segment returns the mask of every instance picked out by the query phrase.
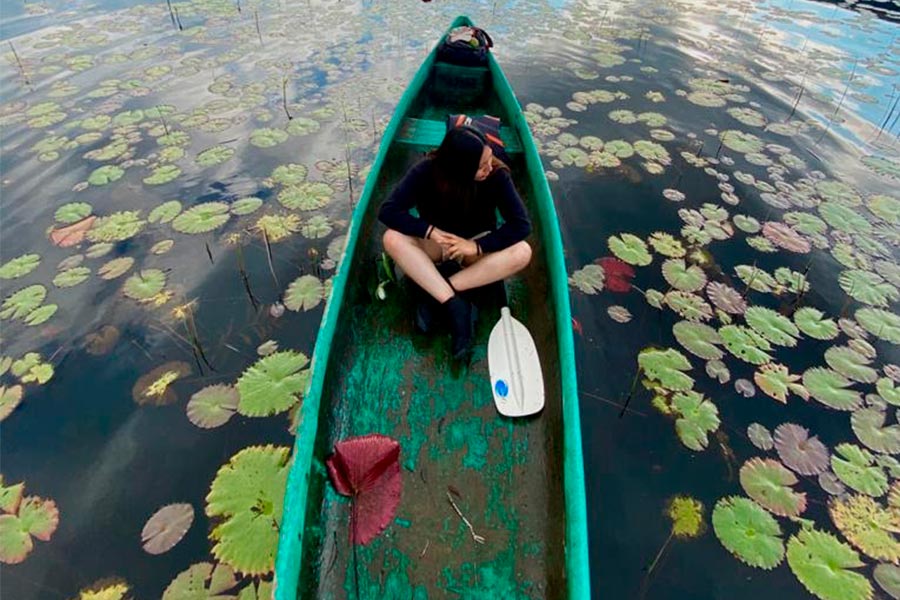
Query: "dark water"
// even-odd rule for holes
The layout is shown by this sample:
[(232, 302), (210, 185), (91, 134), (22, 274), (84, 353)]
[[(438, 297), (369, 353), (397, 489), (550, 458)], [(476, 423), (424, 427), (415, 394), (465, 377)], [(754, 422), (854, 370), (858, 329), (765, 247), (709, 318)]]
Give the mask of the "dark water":
[[(0, 72), (3, 130), (0, 223), (0, 264), (27, 252), (41, 255), (40, 266), (22, 278), (2, 280), (3, 298), (29, 284), (43, 284), (59, 310), (44, 324), (28, 328), (21, 320), (0, 320), (3, 357), (39, 352), (56, 370), (46, 385), (26, 384), (23, 402), (1, 423), (3, 483), (25, 482), (25, 493), (56, 501), (60, 525), (48, 542), (38, 541), (23, 563), (1, 567), (4, 598), (72, 598), (86, 587), (115, 578), (127, 582), (134, 598), (159, 598), (173, 577), (199, 561), (213, 561), (205, 499), (218, 468), (247, 445), (291, 445), (288, 413), (265, 418), (234, 417), (219, 429), (198, 429), (184, 416), (187, 399), (205, 385), (234, 382), (256, 359), (256, 347), (267, 340), (310, 355), (323, 306), (274, 318), (267, 312), (292, 280), (305, 273), (328, 279), (327, 247), (344, 229), (363, 174), (354, 174), (351, 191), (321, 160), (366, 167), (405, 83), (438, 35), (456, 14), (467, 13), (494, 35), (498, 57), (522, 102), (554, 107), (575, 123), (554, 134), (537, 128), (562, 224), (570, 274), (609, 252), (607, 238), (626, 231), (644, 238), (659, 230), (680, 237), (680, 210), (710, 202), (761, 221), (778, 221), (782, 213), (733, 176), (738, 170), (774, 184), (773, 174), (719, 143), (719, 132), (736, 128), (787, 148), (806, 165), (779, 175), (787, 184), (810, 176), (843, 180), (865, 198), (878, 193), (897, 196), (899, 49), (889, 3), (875, 3), (877, 15), (811, 2), (518, 2), (241, 2), (174, 3), (183, 31), (174, 26), (165, 3), (30, 3), (5, 7), (0, 36), (14, 43)], [(809, 596), (785, 561), (771, 572), (746, 566), (722, 547), (709, 520), (714, 505), (723, 496), (744, 495), (737, 473), (745, 460), (764, 454), (748, 441), (745, 428), (754, 421), (771, 429), (788, 420), (808, 428), (828, 446), (856, 441), (847, 414), (791, 396), (786, 406), (761, 393), (745, 399), (732, 387), (736, 378), (752, 379), (756, 368), (725, 353), (732, 380), (721, 386), (704, 374), (704, 363), (681, 348), (670, 332), (679, 316), (650, 307), (639, 292), (586, 294), (572, 287), (578, 358), (594, 597), (607, 598), (789, 598)], [(84, 258), (92, 276), (71, 289), (54, 287), (57, 264), (89, 247), (55, 248), (46, 237), (58, 206), (87, 201), (96, 215), (153, 208), (176, 197), (185, 206), (248, 197), (261, 197), (264, 207), (207, 234), (187, 235), (153, 223), (100, 258)], [(157, 186), (142, 183), (151, 166), (135, 162), (115, 183), (80, 188), (100, 163), (81, 156), (107, 143), (112, 128), (77, 148), (61, 148), (56, 159), (40, 161), (32, 146), (50, 135), (83, 135), (80, 119), (169, 103), (183, 117), (202, 105), (210, 119), (229, 118), (217, 131), (148, 118), (131, 159), (155, 161), (154, 128), (185, 130), (192, 136), (176, 180)], [(637, 368), (637, 353), (649, 345), (676, 348), (691, 359), (695, 388), (717, 404), (721, 425), (703, 452), (690, 451), (678, 440), (672, 419), (658, 413), (640, 384), (624, 417), (618, 415)], [(737, 228), (732, 238), (707, 244), (715, 266), (705, 268), (709, 280), (728, 281), (743, 292), (733, 266), (754, 263), (770, 272), (783, 265), (807, 274), (811, 288), (801, 300), (833, 317), (850, 316), (862, 305), (836, 283), (842, 267), (826, 249), (805, 254), (756, 252)], [(578, 166), (554, 166), (547, 145), (562, 133), (634, 141), (648, 138), (649, 126), (613, 122), (607, 113), (622, 109), (663, 114), (673, 139), (660, 142), (672, 158), (659, 174), (650, 174), (639, 156), (622, 159), (623, 166), (591, 172)], [(299, 216), (327, 215), (333, 233), (312, 241), (299, 233), (272, 245), (273, 278), (263, 238), (253, 227), (261, 214), (285, 214), (266, 178), (283, 163), (304, 163), (310, 180), (327, 180), (336, 189), (330, 205)], [(141, 550), (140, 531), (156, 509), (178, 501), (192, 504), (196, 519), (184, 539), (166, 554), (152, 556)], [(166, 406), (138, 406), (131, 395), (138, 377), (173, 359), (188, 363), (193, 371), (170, 386), (179, 399)], [(678, 493), (703, 502), (705, 532), (697, 539), (673, 540), (648, 579), (646, 570), (670, 534), (667, 500)], [(121, 294), (123, 281), (136, 269), (166, 269), (171, 300), (159, 307), (136, 303)], [(247, 143), (255, 128), (287, 126), (283, 103), (293, 115), (320, 120), (319, 131), (264, 148)], [(794, 374), (822, 364), (825, 349), (848, 338), (842, 334), (830, 343), (804, 338), (796, 348), (777, 348), (773, 355)], [(742, 86), (724, 107), (699, 106), (677, 93), (698, 77)], [(828, 496), (813, 477), (800, 477), (809, 504), (802, 516), (844, 541), (826, 511)], [(754, 108), (771, 124), (794, 120), (805, 129), (792, 137), (742, 124), (725, 111), (734, 107)], [(735, 161), (711, 165), (734, 186), (739, 206), (723, 203), (717, 177), (687, 163), (681, 153)], [(112, 324), (121, 334), (111, 352), (98, 357), (87, 352), (86, 335)], [(577, 111), (566, 106), (574, 92), (600, 89), (628, 96)], [(58, 102), (66, 117), (46, 127), (29, 126), (27, 111), (49, 99)], [(669, 288), (658, 268), (665, 257), (654, 254), (652, 265), (637, 268), (634, 284), (642, 290)], [(198, 336), (209, 364), (193, 354), (186, 325), (172, 310), (192, 300)], [(110, 282), (97, 277), (99, 266), (117, 255), (135, 258), (133, 270)], [(192, 159), (217, 143), (236, 149), (221, 165), (201, 168)], [(878, 368), (898, 361), (897, 346), (871, 338)], [(749, 292), (747, 302), (778, 309), (794, 298)], [(896, 222), (877, 230), (896, 264)], [(610, 305), (625, 306), (634, 318), (622, 325), (606, 314)], [(877, 172), (860, 161), (865, 156), (881, 156), (895, 167)], [(173, 250), (157, 256), (149, 248), (164, 238), (175, 240)], [(687, 198), (679, 204), (662, 198), (663, 189), (678, 188)], [(208, 101), (243, 98), (246, 105), (224, 110)], [(108, 97), (90, 97), (105, 81), (117, 89)], [(786, 518), (779, 518), (786, 540), (799, 529)], [(871, 581), (875, 559), (863, 557), (862, 573)], [(239, 274), (244, 262), (256, 308)], [(11, 387), (17, 379), (6, 372), (0, 384)], [(666, 100), (654, 103), (647, 92), (660, 92)]]

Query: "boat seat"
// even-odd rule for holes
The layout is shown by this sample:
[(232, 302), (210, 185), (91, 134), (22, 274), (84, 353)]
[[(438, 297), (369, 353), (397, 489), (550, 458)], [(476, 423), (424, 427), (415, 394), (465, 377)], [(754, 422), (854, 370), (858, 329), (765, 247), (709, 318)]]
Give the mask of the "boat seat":
[[(435, 147), (439, 146), (443, 139), (447, 129), (446, 121), (413, 118), (409, 116), (404, 122), (394, 141), (401, 143), (416, 146)], [(515, 130), (507, 126), (501, 126), (500, 132), (506, 152), (510, 154), (523, 152), (522, 145)]]

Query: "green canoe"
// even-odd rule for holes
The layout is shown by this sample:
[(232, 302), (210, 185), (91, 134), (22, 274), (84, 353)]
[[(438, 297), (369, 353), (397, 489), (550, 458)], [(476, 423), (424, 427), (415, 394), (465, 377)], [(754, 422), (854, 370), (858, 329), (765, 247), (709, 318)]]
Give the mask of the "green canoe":
[[(319, 598), (423, 599), (428, 598), (589, 598), (588, 544), (580, 425), (567, 274), (557, 216), (543, 168), (520, 106), (494, 57), (488, 67), (458, 67), (436, 62), (434, 49), (416, 74), (394, 112), (352, 218), (346, 246), (314, 349), (310, 387), (303, 402), (287, 486), (276, 563), (276, 599)], [(500, 312), (491, 306), (481, 312), (471, 363), (463, 367), (449, 359), (449, 335), (426, 337), (413, 331), (410, 302), (401, 285), (389, 284), (387, 300), (376, 299), (383, 228), (375, 216), (380, 203), (407, 169), (443, 139), (446, 116), (454, 113), (499, 115), (516, 184), (533, 220), (533, 262), (520, 275), (507, 282), (512, 313), (530, 329), (539, 351), (544, 373), (546, 406), (537, 416), (512, 420), (500, 416), (493, 404), (486, 355), (487, 337)], [(354, 547), (349, 540), (350, 501), (336, 493), (323, 466), (338, 440), (371, 433), (386, 434), (399, 441), (403, 492), (394, 521), (368, 545)], [(448, 501), (448, 492), (484, 542), (479, 545)], [(463, 15), (451, 27), (472, 24)]]

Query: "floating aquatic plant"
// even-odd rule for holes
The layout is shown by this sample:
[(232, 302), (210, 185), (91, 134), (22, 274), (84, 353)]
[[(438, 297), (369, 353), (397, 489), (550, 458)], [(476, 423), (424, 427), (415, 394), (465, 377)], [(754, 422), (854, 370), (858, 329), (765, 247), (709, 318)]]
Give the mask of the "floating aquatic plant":
[(65, 248), (75, 246), (81, 243), (85, 238), (97, 220), (97, 216), (91, 215), (66, 226), (53, 228), (49, 232), (49, 240), (56, 246)]
[(832, 455), (831, 460), (832, 469), (839, 479), (849, 487), (857, 491), (871, 496), (878, 497), (886, 493), (888, 488), (888, 480), (883, 470), (878, 466), (874, 464), (874, 458), (868, 451), (853, 444), (843, 443), (835, 447), (836, 454)]
[(762, 269), (754, 266), (746, 265), (737, 265), (735, 268), (735, 273), (747, 287), (753, 290), (764, 293), (769, 293), (777, 290), (781, 287), (776, 280), (768, 273)]
[(722, 341), (717, 331), (708, 325), (687, 321), (679, 321), (673, 327), (673, 333), (680, 344), (694, 355), (707, 360), (719, 359), (723, 356), (723, 352), (718, 346)]
[(900, 541), (892, 534), (900, 532), (900, 511), (887, 509), (867, 495), (852, 494), (842, 498), (832, 498), (828, 505), (830, 515), (836, 526), (850, 542), (866, 555), (878, 560), (900, 563)]
[(829, 455), (826, 446), (815, 436), (809, 437), (809, 431), (804, 427), (791, 423), (784, 423), (775, 428), (774, 439), (774, 445), (782, 462), (796, 472), (802, 475), (814, 475), (824, 472), (829, 467)]
[(182, 212), (172, 221), (172, 228), (179, 232), (193, 234), (210, 232), (224, 225), (230, 219), (229, 205), (224, 202), (213, 201), (193, 206)]
[(36, 254), (23, 254), (4, 263), (0, 268), (0, 279), (15, 279), (26, 275), (33, 271), (39, 264), (41, 260), (40, 255)]
[(7, 513), (0, 515), (0, 562), (7, 564), (17, 564), (23, 562), (33, 548), (33, 538), (43, 541), (49, 541), (57, 528), (59, 520), (59, 512), (54, 501), (33, 496), (29, 496), (22, 499), (18, 505), (16, 514)]
[(288, 133), (283, 130), (268, 128), (261, 128), (254, 131), (251, 135), (249, 140), (251, 145), (261, 148), (267, 148), (275, 146), (285, 142), (288, 138)]
[(608, 246), (615, 256), (626, 263), (638, 266), (644, 266), (649, 265), (652, 261), (652, 257), (648, 251), (647, 246), (641, 238), (629, 233), (621, 233), (623, 234), (611, 236), (608, 240)]
[(323, 293), (324, 291), (322, 283), (318, 278), (312, 275), (302, 275), (295, 280), (289, 285), (284, 297), (284, 304), (289, 310), (296, 311), (302, 310), (307, 311), (317, 306), (323, 299)]
[(63, 205), (58, 208), (54, 214), (55, 221), (65, 224), (71, 224), (81, 220), (90, 215), (92, 211), (91, 205), (85, 202), (72, 202)]
[(303, 236), (309, 239), (320, 239), (328, 236), (333, 230), (332, 225), (328, 218), (323, 215), (315, 215), (301, 225), (301, 232)]
[(692, 369), (689, 360), (676, 350), (670, 348), (666, 349), (645, 348), (638, 354), (638, 364), (648, 379), (656, 382), (665, 389), (676, 391), (687, 391), (693, 387), (694, 379), (682, 372)]
[(747, 308), (747, 304), (742, 295), (731, 287), (725, 284), (717, 282), (708, 282), (706, 289), (708, 297), (715, 307), (729, 314), (743, 314)]
[(104, 165), (94, 170), (88, 177), (87, 182), (94, 186), (101, 186), (119, 180), (125, 173), (124, 169), (116, 165)]
[(824, 318), (824, 313), (812, 307), (804, 307), (797, 310), (793, 315), (794, 321), (800, 331), (804, 334), (810, 337), (821, 340), (830, 340), (837, 336), (838, 328), (833, 320)]
[(703, 512), (704, 508), (702, 503), (690, 496), (674, 496), (667, 504), (665, 514), (672, 522), (670, 533), (647, 570), (642, 587), (642, 596), (646, 591), (652, 574), (673, 538), (690, 539), (698, 536), (704, 531)]
[(830, 534), (812, 529), (803, 529), (789, 539), (787, 546), (787, 561), (792, 571), (808, 591), (822, 600), (871, 600), (873, 591), (870, 583), (863, 575), (851, 570), (865, 566), (853, 549)]
[(602, 267), (596, 264), (588, 264), (573, 273), (569, 278), (569, 283), (583, 292), (587, 294), (596, 294), (603, 290), (604, 286), (604, 271)]
[(697, 295), (677, 290), (673, 290), (665, 294), (665, 301), (668, 307), (670, 308), (680, 316), (690, 321), (705, 321), (711, 319), (713, 315), (712, 309), (704, 299)]
[(134, 258), (126, 256), (112, 259), (103, 265), (98, 269), (98, 274), (102, 279), (107, 280), (115, 279), (130, 270), (134, 263)]
[(824, 359), (832, 369), (851, 380), (864, 383), (875, 383), (878, 378), (877, 371), (869, 366), (870, 359), (852, 348), (847, 346), (834, 346), (825, 351)]
[(20, 385), (13, 385), (8, 387), (4, 385), (0, 385), (0, 423), (12, 413), (22, 400), (23, 396), (23, 387)]
[(151, 223), (170, 223), (182, 210), (182, 204), (177, 200), (171, 200), (157, 206), (149, 214), (147, 220)]
[(603, 257), (595, 261), (602, 267), (605, 280), (604, 282), (607, 289), (616, 293), (625, 293), (631, 290), (631, 280), (635, 274), (634, 269), (628, 264), (614, 257)]
[(231, 386), (220, 384), (208, 386), (193, 394), (186, 407), (187, 416), (190, 421), (198, 427), (206, 429), (218, 427), (228, 422), (237, 409), (240, 397), (236, 389)]
[(92, 585), (80, 591), (79, 595), (77, 600), (129, 600), (129, 596), (130, 588), (127, 583), (118, 581), (110, 582), (107, 580), (103, 580)]
[[(219, 563), (214, 566), (209, 563), (203, 562), (195, 564), (178, 574), (167, 587), (163, 593), (162, 600), (215, 600), (235, 597), (231, 595), (225, 595), (228, 591), (233, 589), (238, 583), (232, 568), (226, 564)], [(242, 600), (247, 600), (243, 589), (238, 598)]]
[(775, 363), (768, 363), (760, 367), (754, 374), (754, 381), (765, 394), (783, 403), (787, 403), (787, 396), (790, 391), (805, 399), (809, 399), (809, 394), (802, 384), (796, 383), (802, 378), (798, 375), (791, 374), (786, 366)]
[(182, 174), (181, 168), (171, 164), (164, 164), (153, 169), (150, 175), (142, 179), (143, 183), (147, 185), (161, 185), (172, 181)]
[(43, 285), (35, 284), (18, 290), (6, 298), (0, 306), (0, 318), (7, 319), (22, 319), (41, 305), (46, 297), (47, 291)]
[(886, 307), (900, 298), (900, 293), (891, 283), (887, 282), (878, 274), (861, 270), (844, 270), (838, 278), (838, 282), (847, 294), (860, 302), (875, 306)]
[(51, 379), (54, 374), (54, 370), (51, 364), (43, 362), (39, 353), (33, 352), (28, 352), (21, 358), (11, 363), (10, 372), (19, 379), (21, 383), (35, 383), (42, 385)]
[(259, 417), (284, 412), (300, 400), (308, 382), (309, 370), (301, 370), (310, 362), (303, 353), (291, 351), (281, 351), (260, 359), (246, 370), (237, 381), (236, 387), (240, 395), (240, 399), (237, 410), (242, 415)]
[(886, 411), (873, 407), (855, 410), (851, 416), (851, 426), (858, 439), (868, 448), (876, 452), (891, 454), (900, 454), (900, 425), (885, 426), (887, 415)]
[(853, 383), (833, 370), (821, 367), (815, 367), (806, 370), (803, 374), (803, 385), (812, 397), (818, 401), (834, 409), (851, 411), (861, 407), (863, 400), (861, 395), (857, 390), (848, 389)]
[(196, 163), (202, 167), (208, 167), (220, 164), (231, 158), (236, 152), (234, 148), (222, 145), (218, 145), (206, 149), (200, 152), (195, 159)]
[(662, 272), (665, 279), (673, 288), (686, 292), (693, 292), (701, 290), (706, 284), (706, 278), (705, 274), (701, 268), (695, 265), (687, 265), (683, 259), (675, 259), (671, 258), (664, 261), (662, 267)]
[(727, 349), (736, 357), (751, 364), (760, 365), (770, 362), (772, 358), (769, 353), (771, 346), (767, 340), (752, 329), (737, 325), (725, 325), (719, 329), (719, 334)]
[(147, 405), (164, 406), (177, 401), (177, 396), (171, 386), (175, 381), (191, 372), (191, 368), (189, 364), (182, 361), (170, 361), (153, 369), (139, 378), (132, 387), (132, 398), (138, 405)]
[(792, 489), (798, 482), (796, 476), (779, 462), (771, 459), (762, 459), (755, 457), (744, 463), (740, 470), (740, 483), (748, 496), (775, 515), (796, 517), (804, 511), (807, 505), (806, 494)]
[(676, 432), (679, 438), (685, 446), (693, 450), (698, 451), (705, 449), (708, 444), (708, 433), (712, 433), (718, 429), (720, 422), (716, 405), (697, 392), (691, 390), (674, 394), (672, 401), (672, 410), (678, 415), (676, 421)]
[(873, 572), (873, 577), (879, 585), (891, 598), (896, 599), (900, 598), (900, 567), (892, 564), (883, 563), (876, 566)]
[(680, 241), (670, 234), (663, 232), (655, 232), (648, 237), (648, 243), (653, 247), (654, 251), (669, 258), (682, 258), (686, 255), (686, 251)]
[(159, 294), (163, 291), (166, 281), (166, 275), (162, 270), (156, 269), (144, 269), (128, 277), (123, 287), (123, 293), (130, 298), (142, 302), (150, 302)]
[(741, 561), (751, 566), (768, 570), (773, 569), (781, 563), (784, 557), (785, 550), (782, 538), (782, 531), (777, 521), (767, 512), (756, 503), (744, 497), (732, 496), (719, 499), (712, 513), (712, 523), (716, 536), (725, 548)]
[(865, 307), (857, 310), (854, 316), (859, 325), (866, 331), (878, 338), (888, 341), (895, 344), (900, 344), (900, 316), (891, 312), (882, 309)]
[(140, 211), (120, 211), (104, 217), (98, 217), (86, 235), (88, 240), (94, 242), (118, 242), (134, 237), (144, 228), (146, 221), (140, 218)]
[(75, 267), (61, 272), (56, 275), (52, 282), (56, 287), (63, 288), (73, 287), (83, 282), (89, 278), (91, 273), (90, 269), (86, 267)]
[(48, 304), (37, 308), (24, 317), (24, 322), (30, 326), (34, 326), (42, 324), (49, 320), (58, 310), (58, 305), (54, 304)]
[(263, 200), (256, 197), (246, 197), (237, 200), (231, 203), (230, 208), (231, 213), (238, 216), (244, 216), (252, 213), (262, 206)]
[(760, 306), (751, 306), (744, 313), (745, 319), (752, 329), (773, 344), (792, 347), (797, 344), (798, 329), (789, 319), (769, 308)]
[(289, 468), (289, 448), (268, 445), (247, 447), (235, 454), (217, 473), (206, 498), (206, 515), (220, 520), (210, 533), (210, 539), (215, 543), (211, 551), (215, 557), (235, 570), (246, 575), (263, 575), (273, 570), (283, 509), (283, 500)]
[(619, 323), (627, 323), (631, 321), (633, 315), (625, 307), (617, 305), (608, 306), (607, 312), (611, 319)]
[(301, 223), (299, 216), (291, 213), (286, 215), (276, 214), (270, 214), (261, 216), (257, 221), (254, 228), (261, 232), (265, 232), (270, 242), (275, 243), (283, 240), (300, 231)]
[(148, 520), (142, 529), (141, 538), (143, 549), (150, 554), (161, 554), (166, 552), (176, 545), (184, 536), (194, 521), (194, 509), (190, 503), (178, 503), (165, 506), (156, 511)]
[(774, 446), (774, 440), (772, 435), (766, 427), (758, 423), (751, 423), (747, 429), (747, 434), (752, 444), (761, 450), (767, 451), (772, 449)]

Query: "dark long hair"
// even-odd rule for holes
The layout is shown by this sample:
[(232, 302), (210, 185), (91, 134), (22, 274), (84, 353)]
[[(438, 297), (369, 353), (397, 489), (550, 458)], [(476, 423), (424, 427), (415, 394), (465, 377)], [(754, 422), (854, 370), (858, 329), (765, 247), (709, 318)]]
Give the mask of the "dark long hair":
[[(448, 208), (454, 208), (464, 214), (469, 212), (475, 199), (476, 185), (475, 178), (487, 140), (481, 132), (470, 126), (462, 126), (451, 129), (445, 136), (440, 146), (427, 155), (435, 166), (434, 173), (439, 195), (438, 201)], [(495, 157), (492, 162), (492, 169), (508, 168), (504, 163)]]

